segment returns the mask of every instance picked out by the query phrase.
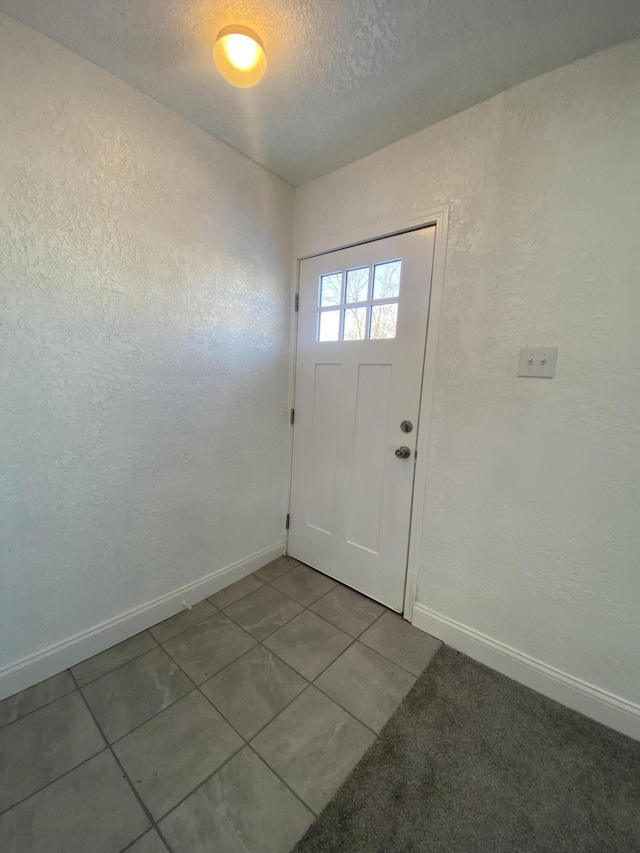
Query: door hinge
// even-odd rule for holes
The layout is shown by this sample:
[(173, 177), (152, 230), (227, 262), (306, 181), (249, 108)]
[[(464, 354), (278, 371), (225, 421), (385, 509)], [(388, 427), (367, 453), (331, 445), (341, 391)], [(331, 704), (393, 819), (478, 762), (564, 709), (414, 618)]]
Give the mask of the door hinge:
[(285, 529), (288, 530), (289, 530), (290, 526), (290, 516), (289, 512), (286, 516), (286, 520)]
[(295, 296), (295, 305), (294, 309), (296, 313), (297, 312), (299, 311), (299, 293), (296, 293)]
[(295, 421), (295, 410), (296, 409), (292, 408), (290, 414), (290, 424), (293, 425)]

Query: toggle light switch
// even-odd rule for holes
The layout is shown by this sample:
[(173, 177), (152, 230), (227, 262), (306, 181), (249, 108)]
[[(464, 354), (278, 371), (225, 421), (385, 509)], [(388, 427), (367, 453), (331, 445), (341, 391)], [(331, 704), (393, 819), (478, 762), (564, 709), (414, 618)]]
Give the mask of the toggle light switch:
[(553, 378), (557, 359), (558, 347), (523, 347), (520, 352), (518, 376), (523, 377), (546, 378)]

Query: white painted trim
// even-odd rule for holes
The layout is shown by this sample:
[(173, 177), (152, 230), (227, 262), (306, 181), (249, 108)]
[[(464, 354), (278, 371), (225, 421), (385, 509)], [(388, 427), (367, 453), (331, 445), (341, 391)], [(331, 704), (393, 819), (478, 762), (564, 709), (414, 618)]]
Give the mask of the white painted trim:
[(358, 225), (347, 230), (342, 230), (323, 244), (310, 244), (303, 247), (298, 246), (296, 256), (298, 261), (372, 241), (387, 238), (411, 230), (438, 224), (439, 220), (443, 217), (448, 217), (449, 207), (448, 202), (435, 207), (427, 208), (410, 217), (401, 218), (381, 216), (373, 223), (366, 225)]
[(640, 740), (640, 706), (592, 685), (527, 655), (470, 627), (429, 609), (422, 604), (416, 603), (413, 609), (412, 624), (475, 660), (560, 703), (630, 737)]
[[(407, 568), (403, 613), (408, 620), (414, 608), (417, 591), (417, 583), (421, 562), (422, 532), (424, 517), (431, 421), (441, 314), (443, 300), (449, 216), (449, 203), (425, 210), (409, 218), (378, 220), (375, 226), (359, 226), (343, 233), (329, 246), (307, 247), (306, 253), (298, 253), (295, 263), (292, 287), (294, 293), (299, 290), (299, 269), (301, 260), (375, 240), (382, 239), (411, 230), (435, 225), (436, 229), (427, 335), (416, 448), (417, 456), (414, 480)], [(297, 335), (297, 315), (294, 314), (292, 326), (292, 346), (289, 379), (289, 398), (293, 402), (295, 393), (295, 370)], [(288, 461), (290, 471), (293, 464), (293, 443), (291, 430)], [(291, 492), (291, 483), (289, 489), (289, 505)]]
[(446, 254), (448, 234), (449, 206), (447, 205), (433, 212), (431, 216), (436, 229), (428, 322), (416, 446), (417, 457), (414, 477), (410, 532), (403, 613), (406, 619), (411, 619), (416, 599), (419, 573), (423, 564), (422, 553), (423, 530), (426, 507), (426, 496), (433, 402), (435, 386), (441, 314), (444, 294)]
[(123, 613), (18, 661), (0, 670), (0, 700), (29, 687), (103, 651), (178, 613), (184, 607), (183, 602), (191, 606), (260, 568), (283, 554), (284, 546), (282, 542), (247, 558), (222, 568), (198, 580), (183, 586), (165, 595)]
[[(288, 394), (287, 425), (287, 440), (285, 452), (286, 475), (287, 477), (285, 499), (286, 513), (291, 513), (291, 501), (293, 466), (293, 449), (294, 427), (290, 422), (290, 412), (295, 404), (295, 389), (297, 357), (298, 312), (295, 311), (295, 305), (296, 297), (299, 292), (300, 266), (300, 260), (292, 258), (291, 312), (289, 362), (288, 369)], [(289, 531), (284, 529), (285, 551), (288, 555)]]

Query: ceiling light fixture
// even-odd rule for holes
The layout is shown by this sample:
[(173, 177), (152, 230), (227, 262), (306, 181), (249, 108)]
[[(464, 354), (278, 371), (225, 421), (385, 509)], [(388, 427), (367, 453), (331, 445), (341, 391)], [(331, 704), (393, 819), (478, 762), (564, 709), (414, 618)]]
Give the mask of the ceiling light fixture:
[(213, 51), (214, 60), (217, 68), (226, 81), (237, 87), (244, 88), (255, 86), (262, 78), (266, 70), (267, 62), (263, 45), (260, 39), (253, 31), (246, 27), (237, 25), (224, 27), (219, 33)]

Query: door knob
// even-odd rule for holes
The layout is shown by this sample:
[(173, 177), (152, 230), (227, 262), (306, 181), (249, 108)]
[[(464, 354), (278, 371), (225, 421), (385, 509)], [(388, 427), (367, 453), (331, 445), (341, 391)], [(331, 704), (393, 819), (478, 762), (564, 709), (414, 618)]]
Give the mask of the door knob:
[(411, 454), (411, 451), (409, 447), (405, 446), (400, 446), (402, 447), (397, 448), (395, 452), (395, 456), (400, 459), (410, 458)]

